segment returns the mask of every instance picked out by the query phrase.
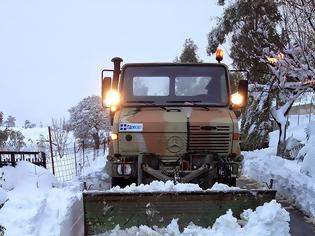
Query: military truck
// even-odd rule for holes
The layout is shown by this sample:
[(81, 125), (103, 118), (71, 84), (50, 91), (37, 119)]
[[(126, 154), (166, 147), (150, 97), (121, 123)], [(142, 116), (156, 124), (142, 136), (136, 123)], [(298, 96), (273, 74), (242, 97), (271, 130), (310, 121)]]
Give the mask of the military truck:
[(240, 136), (237, 117), (233, 111), (246, 105), (247, 97), (247, 80), (240, 81), (238, 93), (232, 96), (230, 91), (229, 72), (226, 65), (219, 63), (184, 64), (176, 63), (143, 63), (125, 64), (120, 71), (121, 58), (113, 58), (115, 66), (113, 80), (103, 77), (103, 104), (111, 109), (112, 125), (112, 133), (107, 165), (107, 171), (111, 177), (113, 186), (118, 185), (123, 186), (130, 183), (145, 184), (157, 180), (174, 180), (181, 183), (196, 183), (205, 189), (210, 187), (216, 182), (224, 183), (235, 186), (242, 159), (239, 143)]
[[(112, 130), (106, 169), (111, 178), (112, 186), (124, 186), (133, 183), (138, 185), (150, 183), (154, 180), (165, 181), (173, 181), (177, 183), (197, 183), (202, 189), (207, 189), (217, 182), (235, 186), (237, 178), (240, 174), (242, 159), (239, 142), (240, 136), (237, 117), (234, 112), (245, 106), (247, 102), (248, 85), (247, 80), (240, 80), (237, 93), (231, 94), (228, 67), (220, 62), (222, 58), (222, 51), (218, 50), (216, 56), (218, 63), (183, 64), (179, 63), (138, 63), (126, 64), (121, 67), (122, 58), (113, 58), (114, 70), (102, 70), (102, 98), (104, 106), (109, 108)], [(220, 193), (207, 191), (178, 193), (132, 193), (84, 192), (85, 224), (86, 234), (95, 234), (113, 228), (118, 224), (123, 228), (141, 224), (163, 226), (167, 224), (174, 218), (179, 218), (181, 226), (187, 225), (191, 221), (202, 226), (207, 226), (228, 209), (232, 209), (235, 215), (239, 215), (243, 209), (253, 208), (275, 197), (275, 191), (261, 190), (240, 190), (227, 193)], [(113, 77), (105, 77), (104, 73), (113, 71)], [(148, 211), (155, 214), (148, 215)]]

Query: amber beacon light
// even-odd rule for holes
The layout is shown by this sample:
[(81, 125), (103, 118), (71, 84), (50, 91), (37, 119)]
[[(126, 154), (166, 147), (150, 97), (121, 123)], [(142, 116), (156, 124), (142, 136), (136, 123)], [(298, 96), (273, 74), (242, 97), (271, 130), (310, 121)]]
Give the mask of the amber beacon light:
[(224, 52), (222, 49), (218, 48), (216, 51), (216, 59), (218, 62), (219, 63), (223, 60)]

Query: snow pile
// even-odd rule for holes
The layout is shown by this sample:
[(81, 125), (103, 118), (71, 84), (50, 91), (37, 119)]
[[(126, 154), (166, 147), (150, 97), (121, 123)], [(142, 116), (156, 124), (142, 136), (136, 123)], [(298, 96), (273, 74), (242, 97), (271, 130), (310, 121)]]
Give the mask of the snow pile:
[(92, 162), (85, 166), (83, 168), (80, 176), (75, 178), (74, 181), (77, 181), (82, 183), (84, 182), (86, 183), (86, 187), (90, 190), (100, 190), (109, 189), (110, 187), (110, 179), (105, 169), (107, 152), (106, 154), (105, 152), (104, 156), (100, 156), (95, 158)]
[(219, 183), (216, 182), (211, 188), (210, 190), (213, 191), (219, 191), (224, 192), (236, 190), (240, 190), (240, 188), (238, 187), (231, 187), (225, 184)]
[(71, 207), (75, 202), (80, 201), (81, 197), (81, 193), (78, 185), (66, 186), (58, 186), (56, 179), (48, 170), (25, 161), (20, 161), (15, 168), (9, 166), (0, 168), (0, 173), (2, 173), (1, 184), (5, 193), (8, 198), (4, 205), (0, 210), (0, 225), (6, 228), (5, 235), (10, 236), (23, 235), (27, 236), (46, 235), (57, 236), (61, 235), (62, 228), (65, 221), (69, 216)]
[(21, 192), (25, 191), (26, 192), (33, 189), (41, 189), (42, 191), (46, 191), (56, 184), (57, 182), (56, 178), (52, 174), (42, 167), (38, 166), (26, 161), (18, 161), (16, 167), (9, 166), (5, 166), (0, 169), (0, 173), (2, 174), (2, 178), (0, 180), (0, 185), (3, 189), (8, 190), (17, 190)]
[(315, 217), (315, 184), (314, 186), (315, 179), (300, 172), (300, 166), (296, 160), (288, 160), (275, 156), (276, 149), (272, 148), (258, 150), (251, 152), (244, 152), (243, 174), (261, 182), (269, 183), (272, 178), (274, 180), (273, 187), (282, 195), (293, 202), (301, 209), (308, 214)]
[(185, 183), (185, 184), (180, 183), (176, 183), (176, 184), (172, 181), (162, 182), (164, 181), (153, 181), (149, 184), (145, 184), (147, 185), (142, 184), (138, 186), (134, 183), (130, 185), (123, 188), (116, 186), (110, 189), (109, 192), (159, 192), (157, 191), (166, 192), (187, 191), (202, 191), (202, 189), (196, 184), (189, 184)]
[[(110, 189), (109, 192), (174, 192), (203, 191), (203, 189), (199, 187), (199, 185), (198, 184), (186, 183), (174, 183), (174, 181), (169, 181), (165, 182), (161, 181), (156, 181), (156, 180), (149, 183), (151, 184), (145, 184), (147, 185), (142, 184), (138, 186), (134, 183), (130, 185), (123, 188), (116, 186)], [(215, 183), (211, 189), (207, 190), (208, 191), (223, 191), (223, 192), (236, 190), (240, 190), (240, 188), (236, 187), (230, 187), (224, 184), (216, 183)]]
[(179, 228), (177, 219), (173, 219), (171, 223), (166, 228), (156, 228), (158, 227), (151, 228), (147, 226), (133, 227), (126, 229), (120, 229), (118, 225), (117, 227), (111, 231), (102, 235), (118, 236), (139, 235), (154, 235), (152, 236), (171, 235), (175, 236), (186, 235), (201, 235), (223, 236), (223, 235), (236, 236), (242, 235), (247, 236), (257, 235), (264, 236), (289, 236), (289, 213), (284, 209), (274, 200), (269, 203), (265, 203), (263, 206), (257, 207), (255, 211), (249, 210), (244, 211), (240, 218), (245, 221), (245, 226), (243, 227), (239, 225), (237, 219), (232, 215), (232, 211), (230, 210), (224, 215), (218, 218), (212, 227), (205, 228), (192, 224), (188, 225), (181, 233)]
[(311, 121), (313, 122), (310, 122), (307, 128), (307, 134), (309, 138), (306, 144), (301, 150), (298, 155), (299, 156), (304, 156), (303, 165), (302, 163), (301, 169), (302, 173), (304, 173), (309, 176), (315, 178), (315, 121)]

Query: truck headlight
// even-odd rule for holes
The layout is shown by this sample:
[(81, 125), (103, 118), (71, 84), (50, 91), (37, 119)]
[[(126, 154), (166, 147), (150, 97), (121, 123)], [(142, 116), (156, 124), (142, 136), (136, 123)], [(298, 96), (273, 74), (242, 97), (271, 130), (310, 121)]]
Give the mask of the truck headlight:
[(117, 91), (111, 90), (106, 94), (105, 103), (108, 107), (114, 106), (115, 107), (119, 105), (120, 101), (120, 95)]
[(114, 133), (112, 133), (110, 134), (111, 140), (117, 140), (118, 139), (118, 135)]
[(132, 171), (131, 165), (129, 164), (118, 164), (117, 167), (117, 173), (120, 175), (131, 175)]
[(233, 105), (241, 106), (243, 104), (244, 100), (243, 96), (239, 93), (235, 93), (231, 95), (231, 101)]

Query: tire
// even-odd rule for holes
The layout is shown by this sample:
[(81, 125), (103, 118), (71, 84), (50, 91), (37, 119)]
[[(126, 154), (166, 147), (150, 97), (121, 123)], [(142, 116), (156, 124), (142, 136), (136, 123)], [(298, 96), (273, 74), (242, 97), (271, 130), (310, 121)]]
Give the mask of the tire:
[[(150, 166), (152, 168), (156, 170), (160, 169), (159, 168), (160, 163), (158, 158), (156, 156), (152, 155), (144, 155), (142, 158), (142, 164), (146, 164)], [(152, 181), (157, 180), (157, 179), (149, 174), (142, 171), (142, 183), (145, 184), (150, 184)]]

